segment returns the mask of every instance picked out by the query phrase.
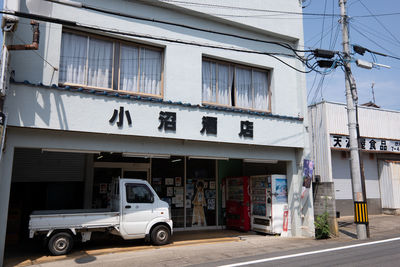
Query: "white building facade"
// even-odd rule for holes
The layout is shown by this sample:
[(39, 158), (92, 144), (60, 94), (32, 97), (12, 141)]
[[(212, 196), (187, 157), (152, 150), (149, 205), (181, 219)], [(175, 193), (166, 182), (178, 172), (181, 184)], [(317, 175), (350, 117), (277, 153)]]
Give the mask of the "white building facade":
[[(215, 1), (193, 1), (193, 5), (178, 4), (173, 1), (68, 1), (68, 5), (57, 3), (66, 1), (39, 1), (21, 0), (17, 6), (20, 12), (16, 30), (4, 33), (5, 45), (28, 44), (32, 41), (30, 18), (39, 21), (40, 36), (39, 49), (34, 51), (9, 50), (8, 70), (11, 79), (3, 101), (3, 111), (7, 117), (7, 128), (1, 164), (0, 193), (0, 252), (2, 256), (6, 237), (12, 243), (24, 238), (29, 211), (33, 209), (84, 208), (107, 208), (107, 184), (111, 178), (127, 176), (148, 179), (160, 194), (170, 197), (173, 211), (174, 226), (180, 229), (194, 229), (187, 200), (197, 180), (201, 179), (207, 185), (209, 201), (205, 215), (208, 223), (197, 228), (224, 228), (224, 177), (231, 176), (271, 174), (286, 174), (288, 183), (289, 229), (292, 236), (312, 236), (314, 231), (312, 201), (310, 197), (305, 205), (300, 205), (302, 178), (301, 171), (303, 159), (308, 156), (307, 114), (305, 76), (291, 67), (304, 70), (302, 63), (293, 57), (293, 51), (284, 47), (288, 44), (295, 49), (303, 46), (303, 32), (301, 20), (269, 20), (238, 15), (250, 15), (250, 8), (296, 12), (302, 11), (299, 1), (269, 2), (258, 0), (244, 2), (228, 0), (218, 1), (219, 6), (213, 6)], [(239, 6), (233, 11), (222, 6)]]
[[(385, 210), (394, 211), (400, 208), (399, 192), (400, 188), (399, 180), (400, 176), (400, 127), (398, 123), (400, 116), (400, 112), (396, 111), (384, 110), (377, 108), (360, 106), (358, 110), (361, 150), (361, 159), (364, 172), (366, 194), (369, 214), (382, 214)], [(336, 211), (343, 215), (353, 215), (352, 185), (350, 171), (350, 162), (348, 146), (347, 110), (344, 104), (322, 102), (309, 107), (309, 116), (311, 128), (310, 134), (313, 158), (315, 162), (315, 175), (318, 175), (321, 183), (334, 182), (334, 195), (336, 206)]]

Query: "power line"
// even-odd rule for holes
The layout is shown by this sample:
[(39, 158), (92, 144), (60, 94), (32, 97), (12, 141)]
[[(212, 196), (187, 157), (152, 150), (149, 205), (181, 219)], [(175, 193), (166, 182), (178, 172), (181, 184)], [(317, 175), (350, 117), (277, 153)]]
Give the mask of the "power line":
[(191, 6), (196, 6), (210, 8), (223, 8), (233, 10), (241, 10), (257, 12), (277, 13), (280, 14), (302, 15), (317, 16), (331, 16), (340, 17), (340, 15), (338, 14), (325, 14), (315, 13), (299, 12), (283, 11), (264, 9), (246, 8), (244, 7), (230, 6), (214, 4), (197, 3), (184, 1), (168, 0), (160, 0), (161, 2), (181, 4)]
[(354, 1), (350, 3), (351, 0), (348, 2), (348, 8), (358, 2), (358, 0), (354, 0)]
[[(331, 31), (330, 40), (329, 45), (330, 43), (329, 47), (333, 46), (332, 45), (332, 35), (333, 31)], [(332, 17), (331, 20), (331, 28), (333, 28), (334, 22), (334, 17)], [(334, 12), (334, 2), (336, 1), (332, 1), (332, 12)]]
[[(215, 31), (182, 24), (154, 19), (131, 15), (132, 14), (122, 13), (117, 11), (109, 10), (89, 5), (83, 4), (83, 3), (78, 6), (72, 5), (76, 8), (81, 8), (103, 13), (134, 19), (139, 20), (168, 25), (199, 31), (209, 33), (237, 38), (245, 40), (271, 44), (277, 45), (290, 50), (294, 52), (309, 52), (311, 51), (299, 50), (295, 49), (289, 44), (281, 42), (268, 41), (254, 38), (247, 37), (235, 34), (228, 33)], [(59, 2), (55, 0), (44, 0), (46, 1), (71, 6), (65, 3)]]
[(223, 17), (228, 17), (247, 18), (255, 18), (269, 20), (283, 20), (281, 19), (290, 20), (318, 20), (326, 18), (322, 16), (320, 17), (306, 17), (306, 18), (299, 15), (298, 17), (278, 17), (286, 14), (280, 14), (268, 15), (262, 14), (264, 15), (243, 15), (229, 14), (211, 13), (207, 13), (214, 16)]
[[(176, 43), (195, 46), (219, 49), (247, 53), (264, 55), (269, 56), (279, 61), (285, 65), (299, 72), (304, 73), (308, 73), (312, 71), (317, 71), (305, 61), (305, 59), (296, 55), (287, 54), (281, 53), (273, 53), (250, 50), (247, 50), (230, 47), (216, 46), (218, 45), (203, 44), (199, 43), (167, 38), (141, 34), (136, 33), (132, 32), (126, 32), (113, 29), (99, 28), (95, 26), (89, 25), (85, 25), (79, 24), (75, 22), (61, 19), (53, 18), (40, 15), (32, 14), (21, 12), (13, 12), (0, 11), (0, 13), (5, 14), (14, 15), (20, 17), (38, 20), (55, 23), (61, 24), (66, 26), (82, 28), (82, 29), (99, 31), (113, 34), (129, 36), (142, 38), (161, 41)], [(296, 58), (305, 64), (311, 69), (307, 71), (304, 71), (290, 65), (290, 64), (279, 58), (276, 56), (286, 56)]]
[(318, 73), (315, 73), (312, 85), (307, 95), (307, 102), (309, 99), (309, 97), (314, 87), (315, 83)]
[(358, 21), (354, 20), (353, 23), (353, 24), (357, 24), (357, 28), (358, 26), (362, 31), (374, 36), (375, 37), (385, 41), (390, 44), (396, 46), (400, 47), (400, 44), (396, 43), (394, 40), (387, 36), (384, 36), (382, 33), (375, 30)]
[(338, 23), (337, 26), (334, 38), (333, 39), (332, 43), (331, 43), (329, 48), (332, 49), (335, 47), (339, 36), (340, 31), (340, 27)]
[[(323, 38), (325, 38), (333, 29), (332, 27), (329, 31), (324, 34)], [(318, 42), (318, 41), (312, 46), (313, 47), (317, 46)], [(339, 24), (338, 25), (337, 23), (336, 28), (339, 28)]]
[[(58, 68), (53, 65), (49, 62), (35, 50), (28, 50), (26, 51), (31, 51), (33, 52), (39, 57), (46, 63), (50, 66), (56, 71), (58, 71)], [(19, 41), (24, 42), (24, 40), (14, 33), (15, 36)]]
[[(325, 23), (325, 16), (323, 17), (322, 26), (321, 34), (320, 43), (320, 48), (322, 48), (322, 42), (324, 29)], [(324, 14), (326, 14), (326, 12), (327, 0), (325, 0), (324, 10)]]
[[(374, 53), (377, 54), (378, 54), (382, 56), (389, 57), (395, 59), (400, 60), (400, 57), (396, 55), (393, 54), (393, 53), (382, 46), (375, 41), (370, 38), (356, 28), (351, 25), (350, 26), (350, 27), (361, 35), (363, 36), (370, 41), (381, 48), (382, 49), (389, 53), (394, 55), (387, 55), (382, 53), (376, 52)], [(374, 51), (371, 51), (367, 50), (372, 53)]]
[(321, 76), (313, 96), (311, 103), (315, 103), (317, 99), (319, 92), (320, 91), (325, 78), (324, 74), (323, 76)]
[(378, 17), (391, 16), (400, 15), (400, 12), (396, 12), (392, 13), (385, 13), (381, 14), (369, 15), (362, 15), (352, 16), (352, 18), (363, 18)]
[[(301, 55), (297, 54), (297, 52), (312, 52), (312, 50), (301, 50), (295, 49), (290, 45), (286, 43), (270, 41), (260, 40), (261, 39), (250, 38), (238, 35), (214, 31), (181, 24), (152, 19), (135, 16), (129, 14), (123, 13), (117, 11), (109, 10), (93, 6), (91, 6), (81, 3), (72, 3), (60, 2), (57, 0), (45, 0), (47, 1), (65, 5), (70, 6), (77, 8), (81, 8), (113, 15), (115, 15), (129, 18), (160, 23), (176, 26), (209, 33), (222, 35), (248, 40), (265, 43), (277, 45), (290, 50), (294, 53), (295, 57), (308, 67), (310, 71), (314, 70), (317, 71), (314, 67), (308, 64)], [(275, 57), (276, 60), (280, 61), (284, 64), (298, 71), (303, 72), (303, 71), (297, 69), (288, 64), (280, 59)], [(307, 71), (303, 73), (308, 73)]]
[[(277, 45), (282, 47), (293, 51), (297, 58), (307, 65), (306, 63), (302, 61), (302, 57), (295, 52), (312, 52), (309, 50), (301, 50), (295, 49), (290, 45), (286, 43), (282, 43), (278, 42), (268, 41), (252, 38), (245, 37), (239, 35), (226, 33), (203, 29), (182, 24), (175, 23), (158, 20), (140, 17), (115, 11), (102, 9), (102, 8), (91, 6), (81, 3), (72, 6), (78, 7), (87, 9), (95, 11), (109, 14), (141, 20), (159, 23), (186, 28), (199, 31), (216, 34), (237, 38), (247, 40), (265, 43)], [(47, 0), (45, 1), (53, 2), (61, 4), (66, 4), (55, 0)]]
[[(241, 10), (259, 12), (275, 13), (282, 14), (296, 15), (315, 16), (336, 17), (340, 18), (340, 14), (333, 13), (329, 14), (315, 13), (299, 12), (281, 11), (275, 10), (261, 9), (247, 8), (243, 7), (231, 6), (213, 4), (197, 3), (184, 1), (172, 0), (160, 0), (161, 2), (170, 3), (175, 3), (190, 6), (196, 6), (208, 8), (222, 8), (234, 10)], [(358, 17), (370, 17), (377, 16), (375, 17), (384, 16), (400, 15), (400, 12), (395, 12), (393, 13), (389, 13), (370, 15), (365, 15), (355, 16)], [(52, 1), (50, 0), (45, 0), (48, 1)]]
[[(322, 75), (317, 87), (315, 91), (315, 93), (312, 102), (314, 102), (318, 93), (318, 92), (320, 89), (322, 87), (325, 76), (326, 75)], [(322, 41), (324, 37), (325, 20), (325, 16), (323, 16), (322, 27), (321, 32), (320, 43), (319, 47), (322, 48)], [(324, 5), (324, 14), (326, 14), (326, 12), (327, 0), (325, 0)], [(331, 33), (332, 31), (332, 27), (330, 31)], [(326, 33), (325, 36), (327, 35)]]
[(373, 17), (385, 30), (386, 31), (400, 44), (400, 42), (389, 30), (370, 10), (364, 3), (359, 0), (357, 1), (370, 13)]
[[(316, 38), (321, 34), (319, 33), (316, 34), (310, 38), (305, 41), (305, 43), (309, 43), (310, 42)], [(339, 24), (337, 24), (335, 25), (328, 30), (328, 31), (325, 35), (325, 36), (331, 32), (336, 26), (337, 28)], [(316, 46), (319, 41), (317, 41), (314, 45), (310, 46), (307, 47), (309, 48), (316, 47)]]

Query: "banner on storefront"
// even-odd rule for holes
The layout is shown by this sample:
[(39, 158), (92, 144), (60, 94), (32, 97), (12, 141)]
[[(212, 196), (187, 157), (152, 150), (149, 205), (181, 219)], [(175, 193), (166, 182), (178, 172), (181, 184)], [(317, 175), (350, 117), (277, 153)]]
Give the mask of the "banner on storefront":
[(301, 197), (302, 199), (307, 197), (308, 191), (310, 189), (312, 180), (314, 164), (312, 160), (304, 159), (303, 164), (303, 179), (302, 192)]
[(301, 196), (300, 198), (301, 202), (301, 209), (303, 214), (307, 213), (303, 209), (308, 206), (307, 204), (309, 196), (309, 193), (312, 181), (314, 165), (313, 161), (308, 159), (304, 159), (303, 164), (303, 180)]
[[(363, 151), (374, 152), (383, 152), (400, 153), (400, 140), (394, 140), (375, 138), (366, 138), (362, 137), (360, 140), (360, 146)], [(330, 135), (330, 145), (332, 149), (350, 149), (349, 137), (342, 135)]]

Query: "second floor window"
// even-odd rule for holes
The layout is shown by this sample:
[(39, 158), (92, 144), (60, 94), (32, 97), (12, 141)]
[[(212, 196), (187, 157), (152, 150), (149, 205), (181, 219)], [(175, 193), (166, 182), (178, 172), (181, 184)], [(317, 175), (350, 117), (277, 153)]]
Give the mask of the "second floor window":
[(261, 111), (270, 111), (269, 101), (270, 102), (268, 78), (269, 71), (248, 67), (211, 60), (203, 59), (202, 68), (202, 87), (203, 103), (221, 105)]
[(60, 83), (67, 85), (119, 90), (129, 92), (157, 96), (162, 96), (162, 50), (145, 46), (136, 45), (94, 36), (77, 34), (69, 32), (63, 32), (62, 38), (60, 68)]

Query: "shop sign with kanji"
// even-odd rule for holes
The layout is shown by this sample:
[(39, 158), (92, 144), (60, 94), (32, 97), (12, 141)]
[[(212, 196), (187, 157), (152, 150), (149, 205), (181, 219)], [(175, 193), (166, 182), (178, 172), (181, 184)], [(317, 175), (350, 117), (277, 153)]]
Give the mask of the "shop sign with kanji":
[[(363, 151), (376, 152), (383, 152), (400, 153), (400, 140), (391, 140), (376, 138), (368, 138), (360, 137), (360, 146)], [(349, 149), (350, 145), (348, 136), (338, 135), (330, 135), (330, 145), (332, 149)]]
[[(176, 132), (177, 124), (177, 112), (159, 111), (158, 122), (159, 120), (158, 127), (157, 127), (159, 131), (172, 132)], [(114, 109), (112, 113), (111, 117), (108, 121), (110, 125), (116, 126), (122, 130), (124, 124), (125, 118), (130, 128), (133, 124), (133, 118), (131, 115), (130, 111), (123, 106), (120, 106), (119, 109)], [(201, 128), (200, 133), (203, 134), (217, 136), (217, 125), (218, 119), (217, 117), (203, 116), (201, 122)], [(240, 121), (240, 129), (239, 136), (252, 139), (254, 131), (254, 123), (251, 121)]]

